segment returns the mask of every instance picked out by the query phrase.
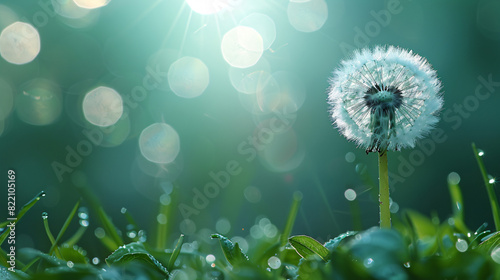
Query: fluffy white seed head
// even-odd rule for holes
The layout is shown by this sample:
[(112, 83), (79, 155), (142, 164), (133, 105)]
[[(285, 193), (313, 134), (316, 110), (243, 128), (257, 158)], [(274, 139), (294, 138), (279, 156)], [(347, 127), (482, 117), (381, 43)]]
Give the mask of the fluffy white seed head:
[(351, 59), (342, 61), (340, 67), (333, 73), (328, 94), (328, 101), (331, 106), (330, 112), (335, 125), (348, 140), (354, 141), (368, 152), (382, 152), (386, 150), (398, 150), (402, 148), (414, 147), (416, 140), (425, 136), (435, 125), (438, 121), (437, 115), (443, 104), (440, 82), (437, 78), (436, 73), (426, 59), (410, 51), (391, 46), (386, 47), (378, 46), (372, 50), (368, 49), (357, 50)]

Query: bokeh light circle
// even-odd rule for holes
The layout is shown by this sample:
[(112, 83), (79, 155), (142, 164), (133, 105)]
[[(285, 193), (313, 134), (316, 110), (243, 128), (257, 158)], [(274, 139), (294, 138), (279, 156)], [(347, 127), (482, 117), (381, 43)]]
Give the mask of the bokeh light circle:
[(82, 8), (89, 9), (93, 9), (102, 7), (108, 5), (111, 0), (73, 0), (76, 5)]
[(246, 26), (237, 26), (226, 33), (223, 37), (221, 45), (221, 50), (225, 61), (233, 67), (244, 68), (250, 67), (256, 64), (262, 56), (264, 49), (262, 36), (253, 28)]
[(168, 80), (171, 90), (178, 96), (186, 98), (193, 98), (203, 94), (209, 83), (209, 71), (206, 65), (199, 59), (192, 57), (182, 57), (173, 63), (170, 67), (168, 73)]
[(61, 115), (63, 102), (62, 99), (62, 95), (59, 86), (48, 80), (42, 79), (35, 79), (26, 83), (22, 88), (21, 93), (17, 94), (15, 105), (17, 114), (21, 120), (29, 124), (42, 126), (43, 125), (48, 125), (52, 123)]
[(156, 123), (149, 126), (142, 131), (139, 138), (139, 145), (141, 153), (146, 159), (152, 162), (161, 164), (173, 162), (179, 153), (180, 149), (180, 140), (178, 135), (174, 128), (167, 124), (163, 123)]
[(268, 16), (264, 14), (258, 13), (253, 13), (243, 19), (240, 23), (241, 26), (246, 26), (250, 27), (254, 29), (261, 35), (263, 42), (263, 49), (269, 49), (271, 45), (272, 45), (276, 38), (276, 27), (274, 21)]
[(83, 112), (87, 121), (97, 126), (106, 127), (115, 124), (121, 117), (123, 113), (123, 101), (119, 93), (111, 88), (102, 86), (94, 89), (87, 93), (83, 101)]
[(313, 32), (319, 30), (325, 23), (328, 17), (328, 10), (327, 3), (323, 0), (311, 0), (309, 1), (299, 1), (289, 2), (287, 10), (288, 19), (291, 25), (297, 30), (303, 32)]
[(15, 22), (5, 28), (0, 35), (0, 55), (7, 61), (13, 64), (25, 64), (34, 60), (40, 52), (41, 46), (39, 33), (32, 25), (22, 22)]

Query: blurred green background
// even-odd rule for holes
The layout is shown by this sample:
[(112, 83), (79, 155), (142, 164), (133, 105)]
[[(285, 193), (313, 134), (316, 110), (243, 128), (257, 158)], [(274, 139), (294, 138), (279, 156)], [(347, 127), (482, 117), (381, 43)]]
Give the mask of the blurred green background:
[[(409, 49), (427, 58), (437, 71), (443, 86), (445, 105), (437, 129), (443, 134), (440, 141), (424, 140), (416, 149), (389, 153), (393, 210), (412, 208), (428, 215), (436, 213), (442, 221), (452, 213), (446, 181), (450, 172), (458, 172), (464, 196), (466, 221), (472, 230), (492, 219), (485, 188), (471, 149), (472, 141), (484, 150), (486, 166), (493, 176), (498, 173), (500, 122), (498, 110), (500, 83), (500, 1), (356, 1), (216, 0), (212, 1), (178, 0), (112, 1), (99, 8), (83, 9), (70, 0), (0, 2), (0, 30), (17, 21), (31, 24), (40, 34), (40, 51), (33, 60), (19, 65), (10, 63), (8, 52), (0, 60), (0, 170), (15, 169), (17, 176), (17, 208), (43, 189), (48, 194), (29, 214), (16, 231), (18, 243), (44, 250), (49, 247), (49, 239), (36, 233), (44, 231), (40, 212), (47, 211), (54, 231), (60, 228), (71, 208), (80, 196), (77, 190), (84, 178), (119, 227), (125, 228), (126, 222), (120, 211), (125, 206), (149, 234), (154, 223), (166, 221), (157, 214), (161, 196), (167, 204), (174, 188), (179, 206), (167, 221), (173, 233), (185, 232), (191, 240), (208, 238), (208, 234), (218, 230), (230, 236), (248, 236), (256, 220), (266, 217), (279, 229), (284, 226), (293, 195), (297, 190), (304, 196), (293, 234), (306, 234), (322, 241), (353, 228), (349, 202), (343, 194), (349, 188), (356, 191), (364, 229), (378, 224), (378, 203), (372, 187), (362, 177), (377, 181), (376, 157), (346, 141), (331, 124), (326, 97), (329, 77), (334, 68), (356, 48), (389, 44)], [(113, 88), (125, 101), (120, 119), (108, 133), (89, 121), (90, 112), (106, 114), (106, 108), (91, 103), (84, 114), (84, 96), (97, 87)], [(222, 174), (229, 162), (238, 173), (212, 197), (193, 202), (199, 192), (215, 180), (209, 173)], [(162, 122), (170, 130), (148, 137), (145, 128)], [(18, 50), (29, 52), (24, 40), (4, 35), (4, 41), (18, 44)], [(92, 218), (83, 242), (96, 242), (93, 233), (96, 226)], [(85, 154), (78, 160), (70, 155), (71, 167), (67, 162), (68, 153), (79, 150)], [(98, 145), (91, 143), (88, 135), (105, 135)], [(56, 173), (53, 166), (63, 166), (67, 172)], [(0, 193), (3, 206), (6, 201), (7, 189)], [(80, 4), (107, 2), (82, 0)], [(273, 131), (273, 124), (284, 127)], [(162, 161), (168, 155), (173, 161)]]

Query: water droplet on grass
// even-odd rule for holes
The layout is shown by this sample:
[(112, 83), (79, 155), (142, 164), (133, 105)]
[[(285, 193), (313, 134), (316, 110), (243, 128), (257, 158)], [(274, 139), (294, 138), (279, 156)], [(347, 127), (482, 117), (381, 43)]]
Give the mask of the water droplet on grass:
[(100, 263), (100, 259), (96, 257), (95, 256), (92, 260), (92, 262), (94, 265), (98, 265)]
[(80, 207), (78, 211), (78, 216), (80, 219), (87, 220), (89, 217), (88, 213), (88, 209), (85, 207)]
[(47, 212), (43, 212), (42, 214), (42, 218), (45, 219), (49, 218), (48, 217), (48, 213)]
[(274, 256), (273, 256), (268, 259), (268, 264), (270, 268), (274, 269), (278, 269), (281, 265), (281, 261), (278, 257)]
[(88, 227), (89, 225), (89, 221), (85, 219), (81, 219), (79, 222), (80, 225), (84, 227)]
[(127, 237), (131, 238), (132, 239), (136, 237), (137, 236), (137, 232), (133, 230), (129, 231), (126, 233)]
[(214, 255), (210, 254), (208, 255), (207, 255), (205, 259), (206, 259), (207, 263), (214, 263), (216, 259), (216, 257)]
[(488, 175), (488, 177), (489, 181), (487, 181), (491, 184), (494, 184), (496, 181), (494, 177), (492, 175)]
[(69, 268), (73, 268), (74, 264), (72, 261), (69, 261), (66, 263)]
[(128, 210), (124, 207), (122, 207), (120, 212), (123, 214), (125, 214), (127, 211)]
[(466, 240), (462, 239), (459, 238), (456, 243), (455, 245), (456, 249), (460, 252), (464, 252), (467, 251), (468, 247), (468, 244)]
[(485, 155), (483, 154), (485, 154), (483, 150), (479, 149), (477, 149), (478, 155), (479, 156), (481, 157)]

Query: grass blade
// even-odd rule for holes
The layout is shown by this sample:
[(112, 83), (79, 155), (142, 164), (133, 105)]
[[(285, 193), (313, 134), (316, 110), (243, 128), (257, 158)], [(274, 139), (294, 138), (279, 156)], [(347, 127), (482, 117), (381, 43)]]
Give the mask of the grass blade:
[[(43, 212), (42, 214), (43, 224), (44, 222), (44, 227), (46, 231), (46, 233), (53, 247), (54, 245), (55, 247), (56, 242), (54, 237), (50, 230), (48, 222), (48, 214), (45, 212)], [(62, 259), (62, 257), (60, 253), (56, 247), (55, 253), (56, 255), (59, 259)]]
[(295, 236), (289, 238), (289, 242), (299, 255), (305, 259), (312, 256), (318, 256), (325, 261), (328, 261), (329, 257), (329, 250), (320, 243), (314, 239), (310, 237), (303, 235)]
[(58, 243), (69, 226), (69, 225), (77, 211), (80, 204), (80, 201), (77, 201), (77, 202), (72, 210), (69, 215), (58, 234), (53, 245), (51, 247), (49, 251), (49, 255), (52, 254)]
[(472, 145), (473, 151), (477, 161), (484, 181), (485, 186), (487, 190), (492, 210), (492, 213), (495, 225), (496, 231), (500, 231), (500, 208), (498, 202), (498, 201), (494, 188), (494, 186), (490, 181), (483, 162), (482, 158), (482, 154), (480, 155), (476, 147), (475, 143), (472, 143)]
[(167, 270), (170, 271), (172, 271), (176, 260), (178, 256), (180, 253), (183, 243), (184, 239), (184, 235), (182, 234), (181, 234), (175, 247), (173, 251), (167, 266)]
[[(18, 213), (17, 217), (15, 222), (18, 223), (25, 213), (33, 207), (41, 198), (45, 196), (45, 192), (41, 190), (41, 192), (22, 207)], [(11, 229), (10, 227), (4, 231), (0, 236), (0, 246), (4, 242), (8, 235), (9, 235)], [(5, 221), (0, 224), (0, 228), (4, 228), (12, 221)]]
[(293, 227), (300, 205), (301, 201), (303, 197), (302, 193), (298, 192), (295, 192), (293, 196), (293, 200), (292, 204), (287, 220), (284, 230), (280, 238), (280, 247), (284, 247), (287, 243)]

